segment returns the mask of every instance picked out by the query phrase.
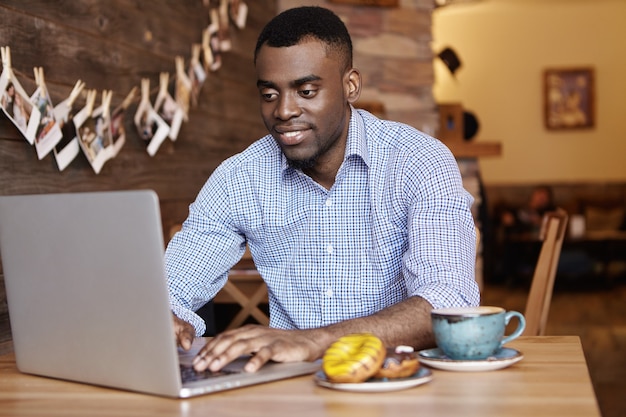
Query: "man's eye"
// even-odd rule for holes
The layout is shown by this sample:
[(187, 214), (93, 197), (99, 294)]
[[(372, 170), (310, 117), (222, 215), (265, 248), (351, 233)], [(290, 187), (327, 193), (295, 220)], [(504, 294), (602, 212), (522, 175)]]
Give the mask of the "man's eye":
[(261, 98), (266, 101), (270, 101), (274, 99), (276, 97), (276, 93), (261, 93)]
[(305, 89), (300, 91), (300, 95), (303, 97), (311, 97), (315, 95), (316, 91), (314, 90), (309, 89)]

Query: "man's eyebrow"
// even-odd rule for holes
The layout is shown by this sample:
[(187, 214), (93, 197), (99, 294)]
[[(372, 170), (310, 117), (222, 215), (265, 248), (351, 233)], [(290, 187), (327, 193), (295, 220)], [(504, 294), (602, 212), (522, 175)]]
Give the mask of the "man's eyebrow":
[(310, 75), (309, 75), (293, 81), (292, 85), (299, 86), (310, 82), (317, 81), (318, 81), (322, 79), (321, 77), (313, 74), (312, 74)]
[[(290, 83), (293, 86), (300, 86), (314, 81), (318, 81), (322, 79), (321, 77), (313, 74), (295, 80)], [(276, 84), (270, 81), (263, 80), (259, 79), (256, 84), (258, 88), (276, 88)]]
[(275, 88), (275, 84), (273, 82), (262, 80), (257, 80), (257, 84), (256, 82), (258, 88), (262, 87), (267, 88)]

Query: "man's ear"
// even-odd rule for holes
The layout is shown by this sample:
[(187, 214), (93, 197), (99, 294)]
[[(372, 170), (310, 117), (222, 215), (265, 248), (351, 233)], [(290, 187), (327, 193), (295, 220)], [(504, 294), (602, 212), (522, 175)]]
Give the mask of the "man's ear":
[(345, 79), (345, 92), (347, 99), (347, 101), (351, 104), (355, 103), (359, 98), (361, 93), (361, 76), (359, 70), (352, 68), (346, 72), (344, 79)]

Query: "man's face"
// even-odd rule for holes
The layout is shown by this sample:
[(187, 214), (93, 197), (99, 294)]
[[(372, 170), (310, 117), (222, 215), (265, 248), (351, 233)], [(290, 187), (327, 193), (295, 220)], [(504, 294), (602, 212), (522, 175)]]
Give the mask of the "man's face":
[(259, 52), (256, 60), (257, 84), (259, 90), (261, 114), (266, 127), (277, 142), (285, 155), (294, 166), (304, 169), (317, 167), (317, 163), (325, 163), (329, 160), (342, 160), (344, 151), (350, 114), (348, 102), (351, 97), (350, 74), (334, 54), (328, 56), (322, 44), (314, 39), (289, 47), (276, 48), (264, 45)]

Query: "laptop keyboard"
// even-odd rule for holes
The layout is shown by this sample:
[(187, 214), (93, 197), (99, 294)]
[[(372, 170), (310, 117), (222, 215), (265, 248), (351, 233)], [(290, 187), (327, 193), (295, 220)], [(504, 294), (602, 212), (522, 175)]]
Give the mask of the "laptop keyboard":
[(207, 370), (199, 372), (195, 370), (192, 366), (186, 365), (180, 365), (180, 368), (182, 380), (183, 383), (191, 382), (213, 378), (218, 376), (222, 376), (227, 375), (240, 373), (241, 371), (224, 369), (218, 372), (214, 372)]

